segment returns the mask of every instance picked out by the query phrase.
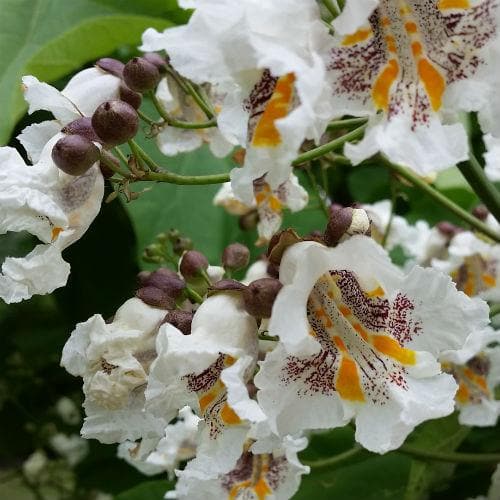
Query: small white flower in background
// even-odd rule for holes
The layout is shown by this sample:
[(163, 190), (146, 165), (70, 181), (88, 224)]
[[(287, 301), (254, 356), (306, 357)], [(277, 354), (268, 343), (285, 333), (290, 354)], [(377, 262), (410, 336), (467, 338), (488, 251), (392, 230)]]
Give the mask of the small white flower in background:
[[(459, 421), (462, 425), (477, 426), (492, 426), (496, 425), (500, 412), (500, 401), (495, 399), (495, 389), (500, 383), (500, 332), (489, 329), (476, 334), (465, 343), (464, 350), (443, 355), (441, 360), (444, 371), (453, 375), (459, 385), (455, 398), (459, 412)], [(488, 344), (496, 344), (490, 348)]]
[(248, 444), (232, 470), (214, 477), (203, 473), (193, 474), (190, 470), (179, 471), (177, 474), (179, 478), (174, 491), (167, 492), (165, 498), (181, 499), (216, 498), (226, 498), (230, 499), (245, 498), (286, 500), (292, 497), (298, 490), (302, 475), (309, 473), (309, 467), (301, 465), (296, 454), (307, 446), (306, 438), (294, 439), (287, 436), (280, 445), (266, 453), (252, 452), (252, 448)]
[(260, 220), (257, 225), (258, 239), (255, 244), (259, 246), (266, 245), (275, 233), (280, 230), (283, 219), (283, 210), (286, 208), (293, 212), (299, 211), (306, 207), (309, 199), (308, 193), (299, 183), (298, 178), (291, 173), (289, 179), (273, 190), (264, 178), (254, 181), (254, 197), (251, 204), (247, 205), (235, 196), (230, 183), (225, 183), (214, 196), (214, 204), (225, 208), (230, 214), (239, 215), (244, 215), (256, 209)]
[[(208, 143), (211, 151), (216, 157), (223, 157), (229, 155), (234, 145), (227, 141), (216, 127), (201, 129), (184, 129), (166, 126), (156, 135), (156, 141), (161, 152), (167, 156), (174, 156), (180, 153), (192, 151), (198, 148), (204, 143)], [(204, 122), (208, 119), (190, 95), (185, 94), (172, 77), (166, 76), (160, 82), (157, 89), (156, 96), (168, 113), (171, 118), (187, 122)], [(215, 96), (212, 92), (209, 97), (213, 103)]]
[(61, 252), (83, 235), (99, 211), (104, 191), (103, 178), (96, 164), (83, 175), (76, 177), (68, 175), (57, 168), (51, 157), (52, 147), (64, 135), (60, 133), (63, 126), (78, 118), (91, 115), (100, 102), (118, 96), (119, 79), (96, 68), (91, 68), (76, 74), (61, 92), (31, 76), (22, 78), (30, 113), (43, 109), (51, 112), (56, 119), (32, 125), (24, 129), (18, 138), (34, 165), (27, 165), (14, 148), (0, 147), (0, 189), (2, 200), (0, 211), (0, 233), (27, 231), (42, 241), (24, 258), (7, 258), (3, 263), (0, 278), (0, 297), (8, 303), (17, 302), (30, 298), (33, 294), (46, 294), (66, 284), (70, 270), (69, 265), (62, 259)]
[(328, 30), (322, 23), (316, 2), (309, 0), (285, 0), (278, 3), (274, 2), (216, 0), (180, 4), (197, 7), (187, 25), (165, 30), (161, 34), (150, 28), (143, 35), (143, 50), (167, 50), (172, 65), (180, 74), (199, 84), (209, 83), (214, 86), (221, 97), (220, 111), (217, 117), (219, 131), (231, 143), (246, 147), (247, 151), (244, 168), (232, 171), (232, 184), (236, 194), (247, 204), (251, 204), (253, 193), (253, 181), (267, 174), (267, 181), (273, 190), (287, 180), (291, 171), (291, 163), (296, 156), (304, 139), (309, 138), (318, 141), (333, 113), (329, 105), (325, 66), (321, 54), (328, 47)]
[(26, 478), (28, 482), (32, 483), (32, 484), (37, 482), (40, 475), (48, 463), (49, 461), (44, 451), (40, 450), (35, 450), (22, 465), (23, 474)]
[(487, 243), (468, 231), (457, 233), (449, 242), (447, 260), (433, 259), (431, 265), (445, 273), (450, 274), (458, 289), (470, 296), (477, 296), (487, 300), (500, 301), (500, 245)]
[(84, 407), (86, 415), (81, 433), (85, 438), (94, 438), (104, 443), (121, 442), (127, 439), (133, 440), (144, 438), (162, 437), (166, 425), (165, 421), (144, 411), (144, 392), (148, 379), (149, 366), (156, 357), (155, 340), (158, 327), (166, 314), (165, 310), (155, 308), (147, 305), (137, 298), (131, 298), (117, 310), (112, 323), (106, 324), (101, 315), (95, 315), (85, 322), (77, 325), (63, 349), (61, 364), (71, 375), (83, 377)]
[[(461, 349), (469, 333), (484, 329), (489, 321), (487, 304), (457, 292), (449, 277), (434, 270), (415, 267), (406, 275), (391, 263), (386, 253), (370, 237), (354, 236), (332, 249), (313, 242), (298, 243), (286, 250), (280, 266), (280, 280), (284, 285), (275, 302), (269, 326), (269, 334), (279, 336), (280, 342), (261, 364), (255, 383), (258, 388), (258, 402), (268, 418), (273, 432), (283, 435), (309, 429), (331, 428), (344, 425), (354, 417), (356, 424), (356, 440), (369, 450), (381, 453), (398, 448), (410, 432), (421, 422), (451, 414), (457, 385), (451, 376), (442, 373), (438, 358), (443, 352)], [(453, 316), (442, 313), (453, 309)]]
[(194, 316), (190, 335), (185, 335), (168, 323), (162, 326), (158, 334), (156, 347), (158, 356), (152, 365), (146, 392), (146, 410), (169, 421), (177, 415), (177, 411), (188, 404), (203, 420), (200, 424), (199, 445), (196, 458), (187, 464), (188, 470), (216, 474), (229, 471), (234, 465), (240, 454), (251, 423), (265, 418), (256, 402), (249, 398), (246, 383), (253, 376), (258, 352), (256, 320), (245, 312), (239, 298), (226, 294), (217, 294), (205, 300), (199, 307)]
[(126, 441), (118, 446), (118, 457), (122, 458), (145, 475), (153, 475), (167, 471), (170, 478), (173, 478), (174, 471), (181, 462), (191, 459), (196, 455), (198, 432), (198, 424), (200, 420), (189, 407), (184, 407), (180, 411), (176, 422), (167, 426), (164, 435), (160, 440), (156, 439), (143, 440), (139, 442)]
[(66, 397), (62, 397), (56, 402), (55, 408), (57, 413), (61, 418), (64, 423), (70, 425), (78, 425), (81, 421), (81, 413), (80, 409), (70, 398)]
[(409, 167), (422, 175), (448, 167), (468, 157), (467, 135), (456, 114), (460, 111), (480, 111), (498, 99), (491, 97), (490, 78), (499, 78), (493, 50), (498, 43), (498, 1), (492, 0), (449, 2), (408, 0), (400, 2), (393, 0), (348, 0), (343, 13), (334, 22), (336, 32), (335, 41), (327, 60), (332, 86), (332, 104), (342, 114), (370, 117), (367, 133), (359, 143), (346, 145), (344, 153), (355, 165), (380, 151), (392, 161)]
[(66, 460), (71, 467), (73, 467), (82, 461), (89, 453), (89, 442), (78, 435), (75, 434), (68, 436), (62, 433), (57, 433), (49, 439), (49, 443), (53, 450)]

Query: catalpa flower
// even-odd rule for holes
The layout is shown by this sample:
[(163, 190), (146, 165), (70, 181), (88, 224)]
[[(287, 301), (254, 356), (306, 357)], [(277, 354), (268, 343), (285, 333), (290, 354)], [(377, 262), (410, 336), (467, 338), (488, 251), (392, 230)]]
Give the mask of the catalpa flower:
[(488, 85), (481, 83), (497, 69), (491, 60), (490, 48), (496, 43), (498, 34), (498, 2), (494, 0), (435, 0), (423, 2), (416, 0), (368, 0), (360, 1), (348, 0), (345, 11), (334, 24), (336, 31), (335, 46), (330, 52), (328, 65), (332, 82), (332, 99), (336, 108), (346, 114), (371, 116), (368, 129), (363, 140), (356, 144), (346, 144), (345, 153), (355, 165), (381, 150), (391, 161), (405, 165), (423, 175), (445, 168), (468, 157), (467, 137), (463, 126), (458, 123), (446, 124), (446, 117), (458, 122), (454, 114), (460, 110), (479, 110), (491, 92)]
[(86, 415), (81, 433), (85, 438), (94, 438), (104, 443), (110, 443), (143, 438), (156, 438), (158, 443), (168, 422), (144, 411), (145, 393), (150, 365), (156, 357), (155, 340), (159, 325), (165, 316), (165, 311), (149, 306), (136, 297), (125, 302), (117, 311), (111, 323), (106, 323), (101, 315), (95, 315), (85, 322), (78, 324), (63, 348), (61, 364), (71, 375), (83, 377), (83, 391), (85, 395), (84, 407)]
[[(156, 135), (156, 141), (161, 152), (167, 156), (174, 156), (180, 153), (192, 151), (201, 147), (203, 143), (208, 143), (211, 151), (216, 157), (223, 157), (228, 155), (233, 147), (221, 134), (217, 128), (195, 129), (184, 129), (166, 126)], [(155, 94), (171, 117), (177, 120), (188, 122), (206, 122), (206, 117), (192, 97), (184, 93), (172, 77), (167, 76), (160, 81)]]
[[(453, 375), (459, 385), (456, 395), (456, 404), (459, 410), (459, 422), (464, 425), (475, 426), (495, 426), (500, 414), (500, 401), (495, 399), (495, 389), (500, 383), (500, 333), (489, 328), (470, 338), (463, 350), (445, 355), (441, 360), (444, 371)], [(496, 344), (490, 348), (489, 344)]]
[(500, 301), (500, 266), (500, 245), (490, 244), (480, 239), (468, 230), (457, 234), (451, 239), (448, 248), (448, 254), (446, 260), (432, 259), (432, 266), (446, 273), (450, 274), (458, 289), (470, 296), (478, 296), (486, 300)]
[[(253, 181), (267, 174), (266, 180), (273, 190), (287, 180), (291, 171), (291, 162), (295, 158), (304, 139), (309, 138), (318, 141), (333, 113), (329, 103), (325, 64), (321, 54), (329, 44), (328, 29), (322, 24), (317, 4), (312, 0), (287, 0), (263, 3), (256, 0), (233, 2), (229, 0), (203, 0), (195, 3), (196, 8), (187, 25), (166, 30), (161, 34), (150, 28), (143, 35), (143, 50), (167, 50), (172, 65), (180, 74), (199, 84), (209, 83), (214, 86), (222, 98), (217, 119), (219, 130), (229, 142), (246, 147), (247, 151), (244, 168), (232, 171), (232, 183), (235, 193), (248, 204), (252, 202)], [(193, 7), (192, 3), (180, 2), (180, 6)]]
[(267, 453), (258, 453), (252, 452), (251, 443), (247, 443), (243, 452), (232, 470), (214, 477), (204, 474), (193, 474), (187, 469), (178, 472), (178, 479), (175, 491), (167, 492), (165, 498), (186, 499), (200, 498), (243, 499), (267, 499), (286, 500), (292, 497), (297, 491), (300, 484), (301, 476), (309, 472), (309, 467), (301, 465), (296, 454), (307, 446), (306, 438), (295, 439), (287, 437), (280, 446)]
[(229, 183), (225, 183), (219, 190), (214, 198), (214, 204), (224, 207), (229, 213), (237, 215), (245, 215), (257, 209), (259, 220), (257, 225), (258, 239), (255, 245), (260, 246), (267, 244), (275, 233), (280, 229), (283, 218), (283, 211), (286, 207), (293, 212), (301, 211), (307, 204), (309, 199), (307, 191), (300, 185), (298, 179), (294, 174), (290, 174), (289, 179), (273, 190), (267, 181), (265, 177), (254, 181), (254, 197), (252, 205), (247, 205), (236, 197)]
[(197, 456), (189, 465), (191, 470), (200, 470), (216, 475), (231, 470), (241, 453), (251, 422), (264, 420), (264, 416), (257, 403), (249, 398), (246, 384), (252, 376), (255, 368), (258, 350), (257, 326), (254, 318), (245, 312), (239, 299), (228, 294), (217, 294), (205, 300), (196, 311), (192, 323), (191, 334), (186, 336), (169, 323), (162, 326), (158, 334), (156, 347), (158, 356), (151, 368), (146, 396), (147, 402), (146, 409), (156, 415), (170, 421), (181, 407), (189, 406), (202, 418)]
[(7, 302), (18, 302), (29, 298), (33, 295), (50, 293), (55, 289), (65, 285), (70, 271), (69, 265), (62, 259), (61, 252), (83, 235), (98, 213), (104, 191), (103, 178), (96, 164), (83, 175), (76, 177), (68, 175), (57, 168), (50, 155), (54, 144), (64, 135), (60, 132), (62, 127), (75, 119), (90, 115), (101, 102), (118, 95), (119, 79), (96, 68), (90, 68), (75, 75), (61, 92), (31, 76), (22, 78), (30, 113), (41, 109), (50, 111), (56, 119), (27, 126), (18, 137), (33, 165), (27, 165), (14, 148), (0, 147), (0, 190), (2, 194), (0, 233), (28, 231), (42, 242), (23, 258), (7, 258), (3, 264), (0, 276), (0, 297)]
[[(356, 440), (369, 450), (381, 453), (399, 447), (414, 427), (425, 420), (442, 417), (452, 412), (457, 385), (451, 376), (442, 373), (438, 358), (443, 352), (461, 349), (470, 332), (482, 330), (489, 321), (487, 304), (477, 299), (471, 299), (456, 290), (449, 277), (433, 270), (415, 267), (406, 275), (391, 263), (386, 253), (369, 237), (355, 236), (333, 248), (328, 248), (314, 242), (304, 242), (293, 245), (285, 252), (280, 267), (280, 280), (284, 285), (277, 297), (269, 324), (269, 334), (279, 336), (280, 343), (266, 358), (255, 378), (255, 384), (259, 388), (258, 401), (268, 418), (272, 431), (280, 435), (292, 434), (305, 429), (331, 428), (344, 425), (354, 417), (356, 424)], [(452, 309), (453, 315), (442, 314)]]

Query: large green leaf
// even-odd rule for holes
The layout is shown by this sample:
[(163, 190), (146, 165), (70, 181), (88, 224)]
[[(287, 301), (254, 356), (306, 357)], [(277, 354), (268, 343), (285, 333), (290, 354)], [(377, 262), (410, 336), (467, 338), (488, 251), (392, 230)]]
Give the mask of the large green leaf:
[(168, 491), (173, 488), (173, 484), (166, 481), (149, 481), (139, 484), (139, 485), (116, 496), (116, 500), (161, 500), (164, 496), (166, 491)]
[(115, 0), (72, 0), (68, 3), (57, 0), (0, 0), (0, 66), (2, 70), (0, 77), (0, 108), (2, 112), (2, 119), (0, 123), (0, 144), (6, 143), (15, 124), (22, 115), (25, 108), (22, 97), (20, 79), (23, 74), (33, 74), (39, 78), (48, 81), (61, 77), (78, 68), (83, 64), (107, 54), (125, 44), (137, 44), (144, 29), (151, 26), (161, 30), (170, 24), (167, 20), (156, 16), (168, 16), (173, 12), (174, 4), (161, 0), (149, 0), (145, 2), (139, 2)]

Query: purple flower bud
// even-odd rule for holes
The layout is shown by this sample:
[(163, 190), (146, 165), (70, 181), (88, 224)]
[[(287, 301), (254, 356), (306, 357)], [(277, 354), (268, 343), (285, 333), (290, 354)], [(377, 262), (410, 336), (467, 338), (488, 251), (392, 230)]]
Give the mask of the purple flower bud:
[(140, 108), (142, 101), (142, 95), (139, 93), (132, 90), (122, 81), (119, 88), (119, 96), (121, 100), (131, 105), (136, 110)]
[(99, 160), (100, 156), (99, 149), (88, 139), (79, 135), (69, 135), (59, 139), (52, 149), (52, 158), (57, 167), (69, 175), (78, 176), (83, 174), (95, 163)]
[(100, 142), (100, 140), (92, 126), (91, 117), (81, 117), (71, 122), (62, 128), (60, 131), (68, 135), (79, 135), (84, 137), (93, 142)]
[(152, 64), (156, 66), (160, 73), (162, 73), (166, 71), (167, 65), (167, 60), (159, 54), (155, 52), (147, 52), (149, 53), (145, 53), (142, 57)]
[(146, 286), (137, 290), (136, 295), (140, 299), (145, 303), (153, 307), (164, 309), (172, 310), (176, 308), (175, 299), (162, 290), (153, 286)]
[(101, 58), (94, 64), (98, 67), (104, 71), (113, 75), (120, 78), (122, 77), (123, 71), (125, 65), (121, 61), (111, 58)]
[(164, 268), (159, 268), (144, 279), (144, 283), (143, 286), (153, 286), (162, 290), (170, 296), (176, 299), (182, 294), (186, 286), (185, 281), (174, 271)]
[(193, 312), (181, 310), (173, 310), (168, 313), (164, 321), (172, 325), (182, 332), (185, 335), (190, 335), (193, 317), (194, 316)]
[(123, 70), (123, 77), (126, 84), (134, 91), (142, 93), (154, 89), (157, 85), (160, 79), (160, 74), (158, 68), (153, 64), (144, 58), (142, 57), (135, 57), (126, 64)]
[(462, 231), (462, 229), (455, 225), (447, 221), (442, 221), (438, 223), (437, 222), (436, 227), (441, 234), (447, 238), (451, 239), (454, 236), (458, 233)]
[(262, 278), (251, 283), (243, 292), (244, 305), (247, 312), (251, 315), (257, 318), (269, 318), (272, 312), (272, 308), (277, 295), (283, 286), (279, 280), (272, 278)]
[(331, 210), (329, 220), (324, 235), (324, 241), (329, 246), (334, 246), (339, 243), (340, 240), (350, 227), (353, 219), (353, 213), (354, 209), (350, 207), (347, 207), (335, 210)]
[(472, 210), (472, 214), (478, 219), (482, 221), (486, 220), (489, 214), (489, 212), (485, 205), (478, 205)]
[(244, 245), (239, 243), (235, 243), (229, 245), (224, 249), (222, 257), (222, 263), (224, 268), (231, 270), (238, 270), (243, 268), (247, 266), (249, 262), (250, 256), (250, 252), (248, 248)]
[(139, 123), (138, 115), (133, 107), (123, 101), (113, 100), (102, 104), (97, 108), (92, 117), (92, 125), (100, 139), (110, 146), (121, 144), (134, 137), (138, 131)]
[[(112, 177), (115, 173), (106, 163), (101, 160), (99, 164), (99, 167), (103, 176), (107, 179)], [(120, 167), (120, 161), (112, 154), (109, 151), (103, 150), (101, 152), (101, 158), (105, 157), (107, 161), (113, 163), (116, 167)]]
[(199, 277), (202, 271), (206, 271), (209, 265), (207, 258), (201, 253), (194, 250), (190, 250), (185, 253), (182, 257), (180, 265), (180, 271), (184, 278), (187, 279)]

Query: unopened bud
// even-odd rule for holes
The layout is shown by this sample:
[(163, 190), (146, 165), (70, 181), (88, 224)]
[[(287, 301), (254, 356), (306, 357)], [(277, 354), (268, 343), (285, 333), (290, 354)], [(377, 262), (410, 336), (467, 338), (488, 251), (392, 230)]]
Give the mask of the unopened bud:
[(356, 208), (347, 207), (336, 210), (331, 210), (329, 220), (323, 237), (325, 242), (329, 246), (334, 246), (347, 238), (356, 234), (369, 234), (370, 230), (370, 220), (365, 210)]
[(126, 64), (123, 70), (123, 77), (126, 84), (134, 91), (142, 93), (154, 89), (160, 80), (160, 74), (158, 68), (153, 64), (144, 58), (142, 57), (135, 57)]
[(124, 143), (135, 136), (138, 130), (139, 124), (138, 116), (134, 108), (129, 104), (123, 101), (113, 100), (102, 104), (97, 108), (92, 117), (92, 125), (100, 139), (107, 144), (112, 146)]
[(91, 119), (90, 117), (81, 117), (71, 122), (62, 128), (60, 131), (68, 135), (79, 135), (84, 137), (93, 142), (100, 142), (100, 140), (92, 126)]
[(140, 93), (136, 92), (129, 88), (126, 84), (122, 82), (119, 88), (119, 96), (121, 100), (131, 105), (136, 110), (140, 108), (142, 101), (142, 96)]
[(182, 257), (180, 265), (180, 271), (183, 276), (187, 279), (199, 277), (204, 270), (205, 272), (209, 265), (207, 258), (201, 253), (194, 250), (190, 250), (185, 253)]
[(175, 309), (176, 305), (175, 303), (175, 299), (162, 290), (153, 286), (146, 286), (137, 290), (136, 295), (141, 300), (145, 303), (151, 306), (156, 307), (163, 309)]
[(173, 251), (176, 255), (182, 255), (185, 251), (192, 250), (193, 246), (193, 243), (191, 239), (186, 237), (181, 236), (174, 240), (173, 243), (172, 247)]
[(462, 231), (462, 229), (455, 225), (447, 221), (442, 221), (438, 223), (437, 222), (436, 227), (441, 234), (447, 238), (451, 239), (453, 237), (458, 233)]
[(185, 335), (190, 335), (193, 317), (194, 316), (193, 312), (181, 310), (173, 310), (168, 313), (165, 319), (165, 321), (172, 325), (182, 332)]
[(271, 315), (273, 305), (277, 295), (283, 286), (279, 280), (271, 278), (261, 278), (251, 283), (243, 292), (244, 305), (247, 312), (251, 315), (258, 318), (269, 318)]
[(175, 299), (179, 297), (185, 289), (186, 285), (185, 281), (174, 271), (164, 268), (160, 268), (150, 274), (144, 281), (144, 286), (153, 286), (162, 290)]
[(489, 212), (485, 205), (478, 205), (472, 210), (472, 214), (478, 219), (482, 221), (486, 220), (489, 214)]
[[(108, 151), (102, 149), (101, 154), (101, 160), (99, 164), (99, 167), (104, 178), (109, 178), (113, 176), (115, 172), (107, 165), (107, 162), (112, 163), (115, 167), (120, 168), (120, 160)], [(106, 162), (102, 161), (103, 156), (104, 158), (105, 156)]]
[(146, 281), (148, 278), (152, 273), (148, 271), (142, 271), (138, 273), (137, 278), (137, 283), (142, 287), (146, 286)]
[(142, 57), (150, 63), (157, 67), (160, 73), (164, 73), (166, 71), (167, 67), (167, 60), (156, 52), (147, 52), (149, 53), (145, 53)]
[(231, 270), (238, 270), (243, 268), (247, 266), (249, 262), (250, 258), (250, 252), (248, 248), (244, 245), (239, 243), (235, 243), (227, 246), (224, 250), (222, 257), (222, 263), (224, 268)]
[(116, 59), (110, 58), (101, 58), (94, 64), (98, 67), (104, 71), (120, 78), (122, 77), (124, 66), (122, 62)]
[(91, 166), (99, 160), (100, 154), (99, 149), (88, 139), (79, 135), (68, 135), (58, 140), (52, 150), (52, 158), (55, 164), (64, 172), (70, 175), (77, 176), (84, 174)]

